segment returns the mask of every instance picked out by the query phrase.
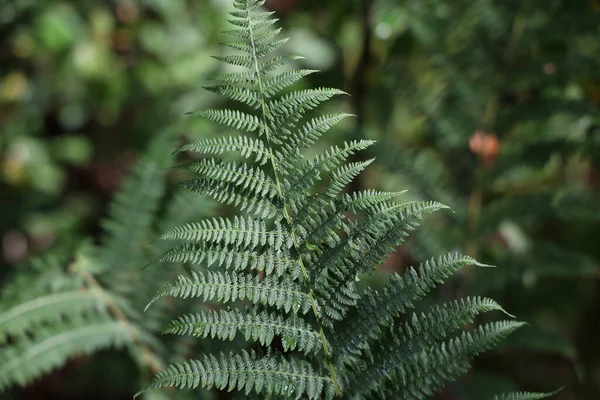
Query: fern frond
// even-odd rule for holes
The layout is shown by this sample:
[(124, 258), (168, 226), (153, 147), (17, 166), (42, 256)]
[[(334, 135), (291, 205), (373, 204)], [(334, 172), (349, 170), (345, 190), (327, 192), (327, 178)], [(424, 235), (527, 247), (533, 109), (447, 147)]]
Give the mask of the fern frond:
[(232, 219), (214, 218), (195, 223), (189, 223), (179, 227), (174, 228), (162, 235), (157, 240), (182, 240), (209, 243), (220, 243), (224, 245), (233, 245), (237, 247), (248, 248), (255, 248), (260, 245), (261, 246), (268, 245), (279, 249), (285, 245), (288, 249), (292, 244), (292, 240), (290, 236), (279, 227), (274, 230), (267, 229), (266, 222), (247, 217), (245, 218), (236, 216)]
[(341, 199), (337, 199), (332, 202), (326, 198), (322, 192), (305, 201), (301, 209), (296, 211), (294, 218), (294, 223), (297, 227), (300, 240), (307, 240), (313, 242), (320, 242), (325, 241), (332, 247), (337, 244), (339, 237), (335, 231), (343, 226), (342, 222), (347, 212), (358, 213), (369, 209), (378, 204), (389, 201), (406, 192), (380, 192), (368, 190), (367, 191), (344, 195)]
[[(275, 136), (274, 140), (283, 144), (277, 155), (277, 160), (284, 168), (282, 173), (288, 175), (291, 171), (286, 166), (292, 166), (295, 161), (299, 158), (299, 150), (310, 147), (313, 144), (326, 132), (343, 120), (354, 115), (345, 113), (337, 113), (335, 114), (329, 114), (316, 117), (307, 122), (302, 128), (292, 134), (286, 134), (282, 132), (285, 135)], [(331, 153), (336, 153), (340, 151), (339, 147), (335, 147), (330, 150)], [(349, 144), (345, 143), (344, 146), (346, 147), (355, 145), (358, 141), (354, 141)], [(362, 140), (359, 142), (374, 144), (373, 141)], [(329, 158), (327, 153), (319, 156), (323, 158)]]
[(39, 327), (31, 339), (20, 341), (17, 346), (11, 346), (0, 350), (0, 390), (12, 384), (26, 385), (34, 378), (63, 364), (70, 358), (78, 354), (88, 354), (102, 348), (115, 347), (122, 347), (131, 342), (131, 331), (124, 323), (107, 320), (92, 320), (84, 319), (77, 321), (55, 325), (49, 328)]
[(205, 177), (220, 182), (231, 183), (244, 190), (248, 190), (261, 196), (267, 196), (272, 199), (277, 191), (275, 182), (261, 170), (256, 168), (251, 167), (246, 164), (240, 164), (233, 162), (225, 162), (211, 158), (190, 162), (179, 166), (179, 168), (191, 171)]
[(284, 72), (278, 75), (272, 77), (263, 81), (262, 85), (263, 94), (267, 100), (269, 99), (284, 89), (290, 86), (299, 81), (303, 78), (314, 73), (320, 72), (316, 70), (302, 69), (303, 70), (292, 70)]
[(356, 315), (354, 319), (355, 322), (340, 328), (340, 336), (346, 338), (349, 348), (351, 343), (359, 343), (354, 338), (360, 333), (366, 339), (375, 337), (382, 326), (388, 326), (391, 322), (408, 308), (413, 308), (415, 301), (423, 297), (435, 287), (453, 275), (464, 266), (469, 265), (485, 266), (471, 257), (458, 254), (449, 253), (436, 259), (435, 257), (421, 264), (417, 269), (410, 266), (402, 276), (394, 273), (390, 277), (388, 282), (380, 292), (367, 288), (360, 301), (355, 308)]
[(241, 55), (236, 54), (236, 55), (213, 56), (211, 56), (217, 60), (234, 66), (247, 68), (249, 69), (254, 66), (254, 61), (251, 56)]
[(187, 113), (191, 115), (204, 118), (210, 121), (215, 122), (230, 127), (250, 132), (255, 131), (260, 125), (260, 121), (256, 116), (248, 114), (235, 110), (224, 109), (226, 110), (208, 109)]
[(205, 355), (198, 361), (173, 365), (158, 375), (148, 389), (172, 386), (182, 388), (211, 387), (257, 393), (260, 398), (371, 398), (375, 395), (391, 398), (422, 398), (439, 389), (445, 379), (453, 379), (467, 368), (471, 357), (490, 347), (520, 325), (507, 322), (486, 325), (462, 334), (455, 333), (485, 311), (502, 310), (498, 304), (488, 298), (471, 298), (434, 307), (403, 320), (400, 314), (466, 264), (482, 265), (470, 257), (451, 254), (425, 262), (417, 271), (410, 267), (403, 276), (393, 274), (381, 292), (356, 285), (361, 276), (372, 274), (421, 222), (426, 215), (449, 208), (440, 202), (394, 201), (398, 193), (369, 191), (343, 195), (343, 189), (373, 161), (348, 162), (352, 155), (373, 145), (373, 140), (358, 140), (332, 147), (304, 162), (300, 151), (314, 145), (323, 134), (351, 115), (343, 113), (312, 116), (306, 114), (342, 91), (324, 88), (286, 92), (304, 77), (317, 71), (305, 69), (276, 70), (300, 57), (271, 55), (288, 40), (279, 38), (272, 13), (258, 10), (264, 2), (255, 0), (234, 0), (232, 40), (224, 45), (240, 53), (217, 58), (245, 70), (219, 75), (209, 90), (243, 104), (246, 112), (209, 110), (195, 114), (219, 123), (256, 134), (254, 139), (210, 139), (183, 147), (180, 151), (190, 150), (218, 156), (227, 151), (236, 151), (260, 164), (254, 165), (204, 157), (183, 166), (201, 177), (180, 185), (240, 209), (250, 216), (211, 220), (180, 226), (161, 236), (159, 240), (187, 241), (156, 257), (155, 262), (188, 263), (225, 270), (183, 276), (157, 293), (149, 305), (162, 297), (195, 298), (232, 307), (183, 315), (168, 325), (164, 332), (230, 340), (241, 333), (256, 346), (270, 346), (275, 337), (281, 337), (284, 352), (302, 351), (299, 362), (289, 354), (255, 353)]
[(425, 312), (413, 314), (410, 320), (393, 327), (395, 320), (403, 311), (397, 309), (390, 312), (391, 307), (383, 308), (381, 314), (366, 314), (362, 308), (358, 308), (358, 315), (345, 321), (344, 326), (338, 327), (338, 345), (342, 354), (346, 355), (349, 362), (369, 349), (369, 342), (379, 340), (387, 327), (391, 327), (394, 344), (397, 349), (408, 349), (405, 354), (414, 353), (433, 345), (438, 341), (447, 337), (448, 333), (472, 322), (476, 315), (495, 310), (504, 311), (501, 306), (491, 299), (477, 297), (463, 299), (441, 305), (435, 306)]
[(514, 392), (502, 394), (494, 396), (491, 400), (537, 400), (547, 398), (559, 393), (563, 389), (559, 389), (550, 393), (528, 392)]
[(305, 112), (313, 109), (319, 106), (322, 102), (326, 101), (335, 96), (347, 93), (337, 89), (327, 88), (320, 88), (318, 89), (311, 89), (296, 91), (287, 94), (276, 100), (271, 100), (266, 104), (269, 111), (269, 117), (277, 124), (295, 122), (301, 118)]
[[(255, 304), (263, 304), (283, 310), (287, 313), (292, 312), (306, 314), (311, 306), (310, 295), (302, 291), (298, 284), (287, 278), (278, 278), (274, 276), (269, 276), (263, 279), (257, 276), (231, 274), (216, 272), (209, 272), (205, 275), (200, 273), (192, 272), (192, 277), (179, 276), (177, 282), (165, 286), (146, 307), (146, 309), (154, 302), (163, 296), (171, 296), (181, 298), (202, 298), (203, 302), (218, 299), (221, 304), (239, 300), (247, 300)], [(278, 270), (281, 265), (277, 265)]]
[(264, 311), (260, 312), (254, 310), (247, 312), (234, 309), (230, 310), (209, 311), (181, 316), (167, 325), (162, 333), (171, 334), (218, 338), (224, 340), (233, 340), (238, 332), (242, 332), (247, 341), (257, 341), (264, 346), (270, 345), (274, 338), (279, 335), (282, 339), (282, 345), (285, 351), (297, 349), (305, 353), (317, 352), (322, 349), (319, 333), (314, 331), (305, 321), (296, 316), (291, 317), (273, 314)]
[(360, 192), (344, 195), (343, 202), (347, 208), (347, 209), (355, 213), (367, 210), (381, 203), (388, 202), (397, 197), (406, 193), (406, 191), (396, 192), (386, 192), (370, 190), (366, 190)]
[(287, 194), (287, 200), (293, 209), (303, 206), (306, 199), (305, 194), (316, 182), (321, 179), (321, 174), (332, 170), (345, 162), (348, 157), (371, 146), (374, 142), (366, 140), (361, 140), (344, 144), (343, 149), (335, 146), (328, 149), (324, 152), (304, 164), (299, 170), (295, 170), (291, 178), (286, 177), (282, 179), (283, 186)]
[(295, 280), (300, 274), (300, 267), (297, 259), (293, 259), (287, 250), (278, 250), (268, 249), (263, 252), (235, 250), (219, 245), (192, 244), (188, 243), (176, 247), (168, 251), (151, 261), (148, 265), (156, 263), (168, 262), (175, 263), (187, 263), (200, 264), (204, 262), (210, 267), (215, 264), (220, 267), (237, 270), (254, 270), (277, 276), (288, 274)]
[(148, 240), (145, 236), (149, 232), (165, 188), (163, 180), (165, 170), (172, 163), (172, 156), (165, 151), (172, 137), (173, 129), (161, 134), (156, 140), (152, 141), (142, 160), (135, 165), (130, 175), (124, 180), (122, 188), (117, 193), (110, 205), (108, 218), (102, 223), (105, 234), (100, 246), (98, 257), (107, 269), (119, 265), (123, 269), (136, 268), (142, 259), (139, 249), (140, 244)]
[(64, 292), (52, 293), (25, 301), (5, 311), (0, 314), (0, 344), (6, 342), (9, 337), (14, 336), (21, 336), (27, 332), (35, 331), (39, 327), (46, 322), (58, 322), (66, 316), (71, 317), (89, 312), (99, 311), (103, 306), (98, 296), (94, 291), (88, 290), (75, 290)]
[(183, 146), (176, 152), (182, 152), (191, 151), (201, 153), (218, 155), (232, 151), (238, 152), (243, 156), (247, 158), (254, 157), (254, 161), (262, 165), (268, 161), (270, 156), (269, 152), (265, 147), (262, 141), (250, 138), (246, 136), (231, 136), (227, 137), (210, 138)]
[(247, 105), (253, 108), (258, 109), (261, 103), (262, 99), (260, 92), (255, 90), (237, 86), (225, 84), (225, 85), (204, 86), (204, 89), (214, 93), (230, 99)]
[(472, 331), (464, 332), (457, 337), (430, 348), (422, 350), (419, 354), (406, 358), (404, 353), (392, 346), (383, 345), (368, 364), (360, 367), (353, 373), (350, 382), (352, 386), (351, 392), (362, 397), (372, 392), (380, 391), (385, 385), (389, 385), (396, 394), (408, 399), (420, 399), (432, 395), (443, 387), (443, 381), (454, 379), (469, 367), (469, 359), (493, 347), (523, 324), (518, 322), (501, 321), (480, 326)]
[(333, 198), (337, 197), (342, 191), (344, 187), (354, 180), (361, 173), (375, 160), (373, 159), (361, 162), (350, 163), (339, 168), (330, 175), (330, 182), (323, 193), (326, 197)]
[(196, 193), (206, 195), (220, 202), (237, 207), (241, 210), (263, 218), (271, 218), (277, 215), (278, 207), (275, 203), (273, 196), (264, 195), (259, 191), (248, 188), (241, 188), (234, 184), (205, 178), (200, 178), (179, 183), (180, 186)]
[(296, 55), (289, 55), (287, 56), (277, 56), (269, 60), (261, 62), (259, 69), (262, 74), (265, 75), (277, 69), (278, 68), (293, 62), (304, 59), (304, 57)]
[(192, 360), (185, 363), (172, 365), (157, 375), (153, 382), (143, 391), (138, 393), (136, 397), (145, 391), (158, 388), (173, 387), (191, 389), (201, 386), (208, 389), (213, 388), (243, 391), (247, 395), (253, 392), (266, 395), (284, 395), (298, 399), (303, 397), (318, 400), (323, 392), (330, 392), (331, 379), (315, 372), (309, 363), (294, 359), (284, 359), (281, 355), (274, 353), (260, 356), (253, 351), (249, 352), (243, 351), (239, 354), (231, 353), (227, 355), (222, 353), (217, 356), (211, 355), (204, 355), (201, 360)]
[[(344, 269), (352, 276), (358, 273), (371, 273), (371, 266), (382, 262), (389, 252), (394, 250), (394, 247), (402, 243), (408, 232), (416, 227), (425, 212), (433, 212), (445, 208), (441, 204), (432, 206), (426, 204), (416, 205), (405, 209), (395, 209), (396, 213), (389, 213), (381, 212), (376, 215), (372, 215), (365, 223), (361, 224), (354, 223), (347, 225), (349, 227), (348, 236), (333, 248), (324, 248), (311, 255), (312, 260), (308, 263), (316, 267), (315, 271), (326, 277), (328, 271)], [(358, 269), (352, 269), (359, 265), (364, 268)]]
[(254, 50), (257, 58), (262, 58), (278, 50), (288, 42), (290, 38), (284, 38), (279, 40), (268, 43), (262, 44), (263, 45), (256, 44)]

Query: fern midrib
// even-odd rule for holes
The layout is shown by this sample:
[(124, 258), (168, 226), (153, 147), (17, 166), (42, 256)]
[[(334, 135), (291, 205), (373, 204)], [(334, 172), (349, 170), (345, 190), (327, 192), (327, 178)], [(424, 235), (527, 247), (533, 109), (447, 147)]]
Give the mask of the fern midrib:
[[(260, 71), (258, 58), (256, 54), (256, 49), (254, 37), (253, 23), (249, 20), (249, 30), (252, 53), (257, 81), (259, 88), (261, 109), (262, 113), (261, 124), (265, 134), (268, 149), (278, 195), (282, 203), (284, 217), (288, 224), (294, 247), (298, 250), (298, 245), (293, 222), (289, 214), (287, 203), (283, 194), (277, 166), (269, 133), (269, 127), (267, 123), (267, 114), (262, 81)], [(323, 326), (320, 321), (321, 317), (317, 307), (313, 289), (310, 281), (310, 277), (304, 264), (301, 256), (299, 253), (298, 261), (308, 289), (313, 311), (319, 331), (324, 353), (326, 358), (334, 387), (337, 394), (341, 396), (341, 390), (337, 380), (335, 370), (331, 359), (331, 355), (324, 332)], [(246, 10), (249, 16), (251, 12), (247, 5)]]

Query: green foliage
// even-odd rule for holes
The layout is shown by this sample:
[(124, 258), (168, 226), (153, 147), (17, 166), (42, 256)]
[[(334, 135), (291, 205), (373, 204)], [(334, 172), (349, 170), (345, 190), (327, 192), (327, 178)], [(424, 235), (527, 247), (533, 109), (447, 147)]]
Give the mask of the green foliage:
[[(432, 222), (417, 232), (407, 247), (408, 259), (431, 257), (446, 248), (455, 248), (499, 266), (492, 274), (482, 269), (467, 270), (455, 286), (455, 292), (493, 297), (532, 324), (509, 338), (510, 356), (495, 354), (478, 365), (475, 372), (509, 376), (516, 389), (549, 387), (547, 382), (569, 380), (564, 398), (598, 397), (600, 389), (592, 374), (598, 367), (598, 353), (591, 350), (597, 317), (599, 252), (597, 246), (598, 186), (598, 120), (598, 59), (590, 56), (598, 51), (597, 31), (599, 16), (596, 1), (452, 1), (452, 6), (440, 0), (398, 2), (383, 0), (374, 3), (372, 26), (388, 28), (388, 38), (373, 37), (372, 59), (364, 78), (369, 84), (361, 130), (381, 132), (377, 157), (386, 168), (378, 173), (380, 187), (407, 186), (412, 200), (435, 198), (451, 206), (456, 213), (435, 215)], [(470, 397), (459, 384), (454, 388), (460, 398), (482, 398), (476, 391)], [(555, 357), (553, 367), (538, 375), (530, 372), (546, 369), (549, 357)], [(559, 20), (579, 21), (566, 30)], [(567, 376), (557, 372), (564, 368), (575, 371)], [(514, 371), (514, 362), (524, 366)]]
[[(165, 296), (200, 299), (229, 305), (223, 309), (182, 315), (166, 326), (164, 333), (231, 340), (240, 333), (262, 350), (200, 355), (199, 359), (172, 365), (158, 374), (146, 390), (173, 386), (186, 389), (201, 387), (287, 398), (425, 398), (442, 389), (445, 381), (455, 379), (467, 370), (471, 358), (489, 349), (523, 324), (511, 321), (491, 322), (466, 331), (462, 328), (474, 323), (477, 315), (501, 309), (493, 300), (477, 297), (425, 308), (420, 312), (407, 312), (418, 300), (466, 265), (482, 265), (472, 258), (454, 253), (427, 261), (418, 268), (389, 276), (382, 291), (358, 281), (371, 274), (426, 216), (449, 207), (437, 202), (402, 202), (394, 199), (399, 194), (370, 191), (342, 195), (342, 190), (368, 166), (370, 162), (347, 162), (352, 155), (373, 145), (373, 140), (357, 140), (327, 149), (310, 159), (304, 159), (299, 150), (311, 148), (321, 136), (350, 114), (326, 114), (310, 118), (306, 113), (341, 91), (325, 89), (293, 91), (295, 82), (316, 71), (290, 68), (278, 73), (276, 68), (291, 63), (298, 58), (272, 56), (286, 41), (278, 39), (271, 13), (261, 11), (264, 0), (235, 0), (231, 23), (238, 28), (230, 32), (238, 40), (224, 45), (237, 51), (218, 58), (239, 68), (217, 77), (217, 85), (206, 88), (240, 104), (243, 110), (203, 110), (192, 114), (243, 131), (249, 140), (227, 138), (226, 142), (208, 141), (185, 146), (184, 150), (207, 152), (202, 159), (182, 166), (200, 177), (183, 182), (182, 186), (237, 208), (244, 215), (183, 224), (166, 232), (158, 240), (179, 242), (154, 262), (186, 262), (196, 268), (210, 267), (215, 272), (192, 272), (192, 277), (182, 276), (159, 291), (152, 303)], [(259, 156), (256, 165), (227, 162), (210, 156), (222, 154), (223, 144), (247, 157), (258, 150), (268, 152), (268, 162)]]
[[(143, 250), (144, 242), (154, 235), (157, 223), (163, 229), (158, 213), (164, 198), (165, 180), (165, 168), (171, 165), (172, 159), (165, 151), (172, 139), (172, 130), (156, 137), (136, 165), (111, 204), (109, 214), (104, 224), (105, 234), (102, 243), (96, 247), (86, 243), (47, 256), (40, 262), (34, 263), (27, 273), (21, 273), (8, 282), (0, 300), (0, 391), (15, 385), (24, 386), (46, 373), (65, 365), (72, 358), (110, 348), (127, 349), (142, 371), (155, 372), (161, 369), (164, 362), (170, 358), (163, 345), (156, 337), (156, 330), (165, 320), (160, 309), (141, 319), (139, 311), (148, 296), (159, 288), (157, 281), (170, 277), (176, 271), (139, 275), (139, 264), (148, 256)], [(175, 205), (182, 217), (189, 218), (202, 213), (198, 206), (180, 205), (177, 196), (169, 200), (166, 210)], [(169, 215), (170, 224), (178, 219)]]

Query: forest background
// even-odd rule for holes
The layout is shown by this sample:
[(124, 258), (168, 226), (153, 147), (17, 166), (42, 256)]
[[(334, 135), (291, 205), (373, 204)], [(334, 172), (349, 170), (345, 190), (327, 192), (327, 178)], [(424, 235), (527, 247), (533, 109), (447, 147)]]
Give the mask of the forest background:
[[(309, 78), (306, 87), (340, 87), (351, 95), (328, 105), (357, 115), (329, 136), (333, 144), (359, 137), (379, 140), (367, 158), (379, 159), (350, 189), (408, 190), (407, 197), (442, 201), (454, 211), (430, 218), (381, 269), (395, 272), (447, 250), (462, 251), (498, 268), (467, 271), (433, 295), (444, 300), (465, 294), (490, 296), (529, 325), (511, 336), (501, 347), (477, 359), (472, 372), (439, 395), (440, 399), (472, 399), (504, 389), (549, 391), (564, 385), (558, 399), (600, 399), (600, 166), (600, 0), (270, 0), (266, 5), (277, 13), (290, 38), (289, 51), (306, 57), (298, 65), (324, 71)], [(105, 2), (16, 0), (0, 4), (0, 289), (7, 291), (16, 282), (33, 282), (32, 259), (67, 252), (85, 241), (102, 244), (109, 202), (152, 139), (172, 129), (172, 148), (161, 147), (167, 155), (180, 143), (212, 136), (216, 127), (184, 112), (225, 105), (221, 99), (200, 87), (220, 68), (211, 55), (219, 54), (220, 32), (227, 29), (227, 0), (114, 0)], [(128, 352), (108, 349), (72, 359), (34, 382), (0, 394), (0, 399), (36, 399), (129, 398), (146, 378)], [(113, 268), (141, 269), (149, 258), (127, 259), (115, 256)], [(200, 215), (217, 215), (220, 211), (209, 201), (197, 205)], [(137, 283), (135, 274), (117, 284), (135, 292)], [(143, 253), (146, 240), (135, 244)]]

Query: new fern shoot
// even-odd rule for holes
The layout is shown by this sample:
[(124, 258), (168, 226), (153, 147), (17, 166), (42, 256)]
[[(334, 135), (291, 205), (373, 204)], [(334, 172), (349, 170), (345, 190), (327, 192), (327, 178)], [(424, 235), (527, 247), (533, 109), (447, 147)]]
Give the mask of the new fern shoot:
[[(163, 234), (158, 240), (177, 243), (153, 262), (186, 262), (195, 270), (163, 288), (151, 302), (155, 303), (165, 296), (196, 298), (223, 305), (219, 308), (180, 316), (167, 325), (163, 333), (230, 340), (240, 334), (251, 343), (251, 349), (217, 354), (201, 354), (198, 359), (170, 366), (158, 374), (145, 390), (174, 386), (185, 390), (200, 387), (244, 392), (246, 397), (357, 399), (371, 398), (422, 399), (442, 389), (445, 381), (455, 379), (469, 367), (470, 358), (489, 349), (522, 324), (514, 321), (499, 321), (464, 330), (479, 314), (503, 309), (490, 298), (467, 298), (437, 305), (419, 312), (409, 312), (416, 302), (466, 264), (484, 266), (467, 255), (448, 254), (427, 261), (401, 275), (392, 273), (382, 289), (357, 285), (357, 277), (371, 274), (419, 224), (424, 215), (448, 208), (438, 202), (406, 202), (397, 200), (400, 194), (369, 190), (348, 194), (343, 189), (372, 162), (346, 162), (351, 155), (372, 145), (374, 141), (358, 140), (331, 147), (310, 160), (303, 157), (301, 151), (314, 145), (323, 134), (350, 114), (309, 115), (322, 103), (344, 92), (331, 88), (292, 91), (290, 87), (315, 70), (289, 68), (301, 57), (275, 54), (287, 41), (280, 38), (272, 13), (262, 11), (263, 0), (234, 0), (232, 41), (223, 44), (236, 52), (216, 58), (236, 67), (236, 71), (216, 76), (208, 90), (240, 103), (239, 109), (209, 109), (192, 114), (241, 131), (241, 135), (211, 138), (184, 146), (179, 150), (200, 153), (203, 157), (182, 166), (199, 177), (180, 183), (183, 187), (237, 208), (241, 215), (187, 223)], [(229, 152), (239, 153), (241, 161), (226, 161), (220, 157)], [(540, 394), (516, 393), (504, 398), (540, 398)]]

